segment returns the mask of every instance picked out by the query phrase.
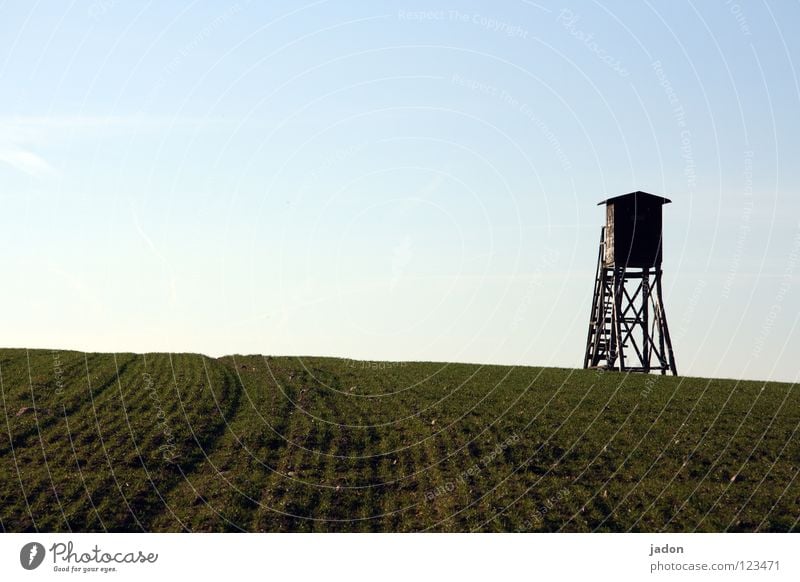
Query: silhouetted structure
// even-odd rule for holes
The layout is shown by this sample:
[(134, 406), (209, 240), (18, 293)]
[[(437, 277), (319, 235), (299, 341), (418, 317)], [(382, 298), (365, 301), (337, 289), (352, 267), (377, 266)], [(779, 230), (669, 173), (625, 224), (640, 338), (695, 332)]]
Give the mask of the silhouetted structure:
[(662, 299), (662, 205), (672, 202), (669, 199), (638, 191), (604, 200), (598, 204), (606, 204), (606, 225), (602, 228), (596, 278), (583, 368), (601, 368), (609, 370), (644, 372), (659, 371), (664, 375), (668, 371), (677, 376), (675, 361)]

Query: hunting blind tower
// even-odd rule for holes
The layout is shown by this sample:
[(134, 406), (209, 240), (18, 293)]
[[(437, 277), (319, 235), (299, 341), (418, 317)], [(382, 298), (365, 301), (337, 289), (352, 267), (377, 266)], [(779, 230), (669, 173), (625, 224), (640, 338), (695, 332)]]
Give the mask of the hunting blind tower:
[(638, 191), (604, 200), (597, 205), (606, 205), (606, 224), (601, 231), (597, 269), (584, 363), (584, 368), (591, 368), (648, 373), (652, 371), (677, 373), (662, 297), (662, 205), (672, 202), (669, 199)]

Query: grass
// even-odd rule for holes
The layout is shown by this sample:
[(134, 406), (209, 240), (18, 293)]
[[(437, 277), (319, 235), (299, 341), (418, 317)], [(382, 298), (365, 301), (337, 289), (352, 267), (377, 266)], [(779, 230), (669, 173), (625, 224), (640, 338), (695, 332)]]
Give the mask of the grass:
[(0, 530), (5, 531), (296, 531), (308, 532), (517, 531), (800, 531), (800, 408), (794, 384), (635, 375), (566, 369), (423, 363), (382, 363), (322, 358), (231, 356), (218, 359), (186, 354), (102, 354), (0, 349), (2, 425), (0, 440)]

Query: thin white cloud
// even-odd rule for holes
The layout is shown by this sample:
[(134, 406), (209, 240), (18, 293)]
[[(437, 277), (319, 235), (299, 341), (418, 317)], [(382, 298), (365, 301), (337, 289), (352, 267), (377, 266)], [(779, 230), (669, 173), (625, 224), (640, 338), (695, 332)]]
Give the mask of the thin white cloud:
[(162, 132), (166, 130), (184, 131), (188, 129), (212, 129), (224, 127), (231, 121), (217, 118), (154, 117), (137, 114), (126, 116), (0, 116), (0, 163), (10, 166), (31, 176), (44, 177), (55, 175), (56, 171), (43, 157), (35, 152), (60, 147), (67, 143), (73, 143), (77, 140), (95, 140), (148, 132)]
[(54, 175), (56, 173), (54, 168), (38, 155), (30, 151), (14, 147), (9, 148), (0, 149), (0, 162), (10, 166), (25, 173), (35, 177), (45, 177)]
[(134, 201), (130, 199), (129, 204), (135, 228), (140, 237), (144, 240), (149, 249), (160, 261), (169, 278), (169, 292), (170, 302), (173, 306), (177, 305), (177, 278), (175, 274), (175, 270), (169, 261), (161, 252), (149, 236), (144, 230), (140, 224)]

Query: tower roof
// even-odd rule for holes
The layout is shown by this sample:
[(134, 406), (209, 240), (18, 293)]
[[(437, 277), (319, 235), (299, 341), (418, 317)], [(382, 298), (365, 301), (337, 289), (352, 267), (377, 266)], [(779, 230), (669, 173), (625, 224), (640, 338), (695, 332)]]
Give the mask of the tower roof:
[(658, 201), (662, 204), (667, 204), (672, 202), (667, 198), (640, 191), (636, 191), (630, 193), (608, 198), (598, 203), (598, 205), (612, 203), (622, 199), (626, 199), (632, 197), (637, 198), (642, 198), (648, 201), (654, 202)]

